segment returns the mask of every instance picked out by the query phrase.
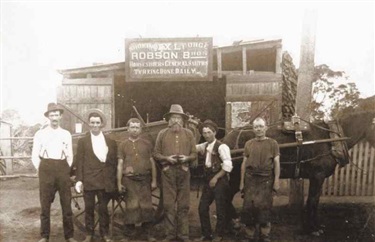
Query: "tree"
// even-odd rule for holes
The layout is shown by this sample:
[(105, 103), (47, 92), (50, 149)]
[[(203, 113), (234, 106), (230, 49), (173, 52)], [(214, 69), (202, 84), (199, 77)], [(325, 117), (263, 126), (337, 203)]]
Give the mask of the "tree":
[(341, 117), (345, 113), (353, 111), (358, 104), (359, 96), (360, 93), (357, 88), (355, 83), (350, 81), (349, 77), (345, 75), (345, 71), (334, 71), (330, 69), (328, 65), (323, 64), (315, 67), (313, 86), (312, 93), (313, 91), (312, 111), (311, 115), (314, 120), (323, 120), (324, 118), (331, 119), (335, 119)]
[[(36, 132), (40, 129), (41, 125), (40, 124), (32, 125), (34, 126), (27, 125), (24, 123), (18, 111), (14, 109), (5, 109), (1, 114), (1, 119), (11, 124), (12, 124), (12, 131), (11, 136), (14, 137), (33, 137)], [(29, 155), (31, 151), (30, 146), (28, 140), (25, 140), (22, 139), (18, 140), (12, 140), (12, 149), (14, 154), (23, 155)]]
[(23, 123), (21, 119), (20, 115), (18, 111), (14, 109), (5, 109), (1, 114), (1, 118), (2, 120), (12, 124), (13, 128), (15, 128)]

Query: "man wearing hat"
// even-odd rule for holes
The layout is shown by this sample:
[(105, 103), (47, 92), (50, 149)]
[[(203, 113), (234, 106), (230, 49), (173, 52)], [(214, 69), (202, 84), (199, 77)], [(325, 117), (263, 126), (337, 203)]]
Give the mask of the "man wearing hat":
[(82, 185), (83, 185), (85, 208), (85, 215), (86, 237), (85, 242), (89, 242), (93, 240), (95, 222), (94, 218), (95, 200), (97, 196), (99, 207), (99, 219), (100, 235), (104, 241), (108, 242), (112, 241), (108, 235), (109, 229), (109, 222), (108, 203), (111, 199), (111, 195), (116, 189), (117, 148), (116, 142), (103, 134), (101, 130), (106, 124), (106, 118), (102, 111), (98, 109), (90, 109), (87, 114), (90, 128), (90, 132), (78, 141), (76, 160), (77, 170), (76, 178), (77, 182), (75, 188), (78, 193), (82, 193)]
[(60, 200), (60, 204), (62, 208), (64, 235), (67, 242), (76, 242), (73, 237), (74, 233), (74, 229), (72, 217), (71, 200), (71, 193), (70, 168), (73, 162), (72, 139), (70, 132), (60, 127), (60, 122), (64, 110), (58, 105), (54, 103), (49, 103), (47, 111), (43, 114), (50, 120), (49, 126), (37, 132), (34, 136), (32, 154), (32, 162), (34, 167), (38, 170), (41, 208), (41, 242), (48, 242), (50, 234), (50, 211), (51, 205), (54, 200), (56, 191), (59, 191)]
[(137, 118), (132, 118), (127, 122), (129, 137), (119, 145), (118, 154), (117, 179), (118, 191), (126, 191), (125, 201), (126, 207), (124, 222), (124, 232), (125, 238), (123, 241), (129, 240), (132, 236), (136, 235), (135, 225), (141, 223), (148, 241), (157, 241), (152, 235), (154, 216), (154, 212), (152, 202), (152, 190), (157, 189), (157, 173), (155, 163), (152, 157), (153, 146), (151, 142), (145, 138), (141, 137), (142, 129), (141, 121)]
[[(199, 205), (199, 215), (201, 224), (202, 238), (198, 241), (221, 241), (223, 238), (224, 232), (227, 226), (226, 222), (227, 220), (227, 208), (229, 204), (229, 199), (228, 195), (229, 190), (228, 175), (233, 169), (229, 146), (215, 139), (218, 127), (215, 123), (210, 120), (207, 120), (199, 126), (199, 130), (206, 140), (207, 141), (196, 146), (198, 153), (203, 155), (205, 160), (204, 167), (205, 183), (203, 187), (202, 194)], [(209, 211), (209, 207), (215, 199), (216, 205), (216, 210), (217, 220), (215, 232), (215, 236), (213, 237), (210, 220)]]
[(164, 117), (168, 122), (168, 128), (161, 130), (157, 137), (154, 152), (154, 157), (162, 166), (162, 170), (161, 174), (163, 194), (163, 202), (165, 214), (164, 220), (166, 231), (166, 237), (164, 241), (169, 241), (177, 239), (184, 241), (189, 241), (189, 230), (188, 215), (190, 200), (190, 176), (189, 163), (195, 161), (197, 157), (196, 148), (196, 142), (193, 134), (190, 130), (183, 127), (184, 121), (188, 121), (188, 117), (183, 111), (182, 107), (177, 104), (172, 104), (169, 113), (165, 113)]

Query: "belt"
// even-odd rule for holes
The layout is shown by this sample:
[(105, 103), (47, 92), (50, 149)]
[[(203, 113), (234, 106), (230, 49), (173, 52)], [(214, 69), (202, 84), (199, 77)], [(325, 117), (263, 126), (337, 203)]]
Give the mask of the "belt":
[(43, 160), (48, 160), (61, 161), (65, 161), (68, 159), (64, 158), (66, 159), (58, 159), (48, 158), (44, 158), (39, 156), (40, 159)]

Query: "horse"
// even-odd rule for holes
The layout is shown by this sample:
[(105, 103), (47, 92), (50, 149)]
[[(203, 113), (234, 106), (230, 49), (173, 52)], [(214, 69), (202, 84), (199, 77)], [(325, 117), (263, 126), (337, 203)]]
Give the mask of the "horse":
[[(295, 172), (297, 157), (297, 147), (280, 148), (280, 155), (281, 171), (280, 178), (298, 178), (309, 179), (309, 185), (308, 196), (304, 211), (303, 227), (306, 232), (316, 235), (323, 232), (318, 222), (318, 206), (324, 180), (333, 174), (338, 163), (332, 154), (331, 149), (332, 145), (329, 141), (324, 143), (317, 143), (299, 147), (299, 152), (300, 168), (299, 177), (295, 177)], [(348, 149), (350, 149), (361, 140), (365, 139), (370, 143), (372, 147), (375, 147), (375, 141), (374, 122), (375, 112), (361, 112), (354, 113), (338, 121), (342, 128), (345, 137), (351, 138), (346, 141)], [(228, 145), (231, 149), (243, 148), (246, 142), (250, 139), (255, 137), (254, 133), (248, 129), (237, 129), (230, 132), (221, 140)], [(329, 133), (330, 133), (328, 125), (322, 122), (310, 123), (311, 128), (309, 132), (303, 133), (303, 141), (310, 141), (326, 139), (330, 138)], [(280, 144), (296, 142), (295, 134), (282, 132), (281, 128), (274, 125), (269, 125), (267, 132), (267, 136), (273, 138)], [(240, 169), (242, 157), (233, 157), (234, 167), (230, 175), (231, 181), (231, 190), (232, 198), (239, 191)]]

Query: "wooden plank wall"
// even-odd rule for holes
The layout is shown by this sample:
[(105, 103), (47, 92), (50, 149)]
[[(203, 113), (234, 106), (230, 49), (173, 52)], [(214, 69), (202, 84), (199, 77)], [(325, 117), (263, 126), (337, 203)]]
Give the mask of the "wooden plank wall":
[(375, 155), (375, 149), (367, 142), (360, 142), (352, 148), (349, 152), (351, 159), (351, 163), (342, 168), (337, 167), (334, 174), (330, 177), (326, 179), (323, 185), (322, 196), (375, 196), (375, 173), (374, 169)]
[[(97, 83), (95, 78), (90, 79), (83, 79), (73, 80), (75, 79), (66, 80), (60, 88), (58, 97), (58, 101), (64, 104), (76, 113), (85, 119), (88, 110), (94, 108), (102, 109), (107, 118), (107, 124), (103, 129), (108, 129), (112, 128), (113, 109), (113, 90), (110, 78)], [(63, 115), (63, 119), (62, 126), (75, 134), (75, 124), (83, 122), (73, 115), (67, 113)], [(83, 132), (88, 131), (87, 127), (84, 127)]]
[[(231, 102), (251, 102), (251, 110), (249, 110), (250, 120), (256, 116), (260, 115), (262, 118), (264, 115), (268, 116), (268, 121), (273, 123), (279, 120), (279, 115), (281, 112), (281, 84), (282, 76), (276, 73), (262, 72), (255, 72), (248, 75), (227, 75), (226, 94), (225, 100), (227, 104), (226, 107), (226, 128), (228, 132), (232, 127), (232, 117)], [(261, 111), (267, 107), (267, 110)]]

